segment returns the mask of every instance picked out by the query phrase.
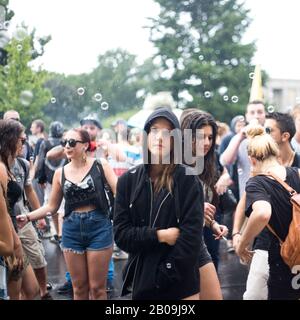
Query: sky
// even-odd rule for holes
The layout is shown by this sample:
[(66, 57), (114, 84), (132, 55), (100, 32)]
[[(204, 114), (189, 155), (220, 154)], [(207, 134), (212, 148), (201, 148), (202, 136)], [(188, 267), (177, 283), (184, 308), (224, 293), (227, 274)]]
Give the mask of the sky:
[[(149, 35), (148, 30), (142, 27), (148, 24), (147, 17), (155, 17), (159, 11), (158, 6), (151, 0), (87, 0), (83, 1), (73, 0), (10, 0), (10, 7), (15, 13), (11, 28), (23, 21), (31, 28), (36, 27), (38, 37), (51, 34), (52, 40), (46, 47), (45, 55), (37, 60), (46, 70), (69, 74), (77, 74), (90, 71), (97, 66), (97, 56), (110, 49), (120, 47), (139, 56), (139, 62), (150, 56), (155, 51), (149, 41)], [(251, 10), (250, 15), (253, 21), (243, 40), (245, 42), (256, 40), (257, 51), (253, 60), (254, 63), (258, 63), (272, 78), (289, 79), (300, 79), (300, 69), (298, 65), (300, 57), (299, 24), (300, 1), (296, 0), (275, 1), (265, 0), (245, 0), (245, 6)]]

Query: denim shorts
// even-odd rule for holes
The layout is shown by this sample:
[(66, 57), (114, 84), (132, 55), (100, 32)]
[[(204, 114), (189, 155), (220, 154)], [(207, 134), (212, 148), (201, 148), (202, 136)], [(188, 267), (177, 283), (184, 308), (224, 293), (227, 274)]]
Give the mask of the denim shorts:
[(98, 210), (94, 210), (87, 212), (76, 212), (74, 211), (64, 219), (62, 230), (62, 247), (64, 251), (68, 251), (80, 254), (82, 254), (87, 251), (100, 251), (112, 247), (113, 243), (113, 235), (112, 224), (106, 214), (102, 213)]

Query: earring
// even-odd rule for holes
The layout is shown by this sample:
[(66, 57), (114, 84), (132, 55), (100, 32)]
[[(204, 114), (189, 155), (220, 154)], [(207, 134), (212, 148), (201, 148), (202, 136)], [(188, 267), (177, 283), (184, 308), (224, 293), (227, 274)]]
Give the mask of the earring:
[(85, 153), (83, 153), (82, 156), (82, 160), (84, 164), (87, 162), (87, 157)]

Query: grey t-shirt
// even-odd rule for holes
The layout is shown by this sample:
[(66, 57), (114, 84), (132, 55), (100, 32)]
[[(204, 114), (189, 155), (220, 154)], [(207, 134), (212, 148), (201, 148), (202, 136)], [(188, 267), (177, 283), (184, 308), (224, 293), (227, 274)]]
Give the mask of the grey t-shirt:
[(239, 147), (237, 161), (238, 178), (239, 184), (239, 191), (240, 199), (243, 194), (245, 190), (246, 184), (250, 176), (250, 170), (251, 166), (250, 161), (248, 157), (247, 147), (248, 145), (248, 140), (246, 139), (241, 142), (241, 143)]
[[(31, 180), (29, 174), (29, 163), (26, 159), (22, 158), (23, 159), (18, 158), (20, 159), (16, 159), (12, 169), (12, 171), (15, 177), (16, 181), (19, 185), (22, 190), (23, 194), (25, 186), (27, 186), (31, 185)], [(14, 210), (15, 208), (16, 215), (23, 214), (29, 212), (29, 210), (25, 204), (24, 203), (24, 197), (23, 195), (15, 205)], [(20, 162), (21, 161), (23, 161), (24, 167), (24, 169)], [(25, 172), (24, 170), (25, 167)]]
[(291, 141), (291, 144), (295, 152), (300, 153), (300, 144), (296, 141), (297, 140), (293, 137)]

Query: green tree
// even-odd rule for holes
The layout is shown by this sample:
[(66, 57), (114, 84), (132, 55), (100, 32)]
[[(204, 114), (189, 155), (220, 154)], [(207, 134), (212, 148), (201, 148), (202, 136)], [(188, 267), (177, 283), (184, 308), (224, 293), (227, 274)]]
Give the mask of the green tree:
[(247, 11), (239, 0), (153, 0), (160, 5), (160, 13), (158, 18), (150, 19), (150, 39), (158, 50), (154, 58), (160, 66), (161, 74), (160, 79), (154, 83), (154, 91), (170, 90), (181, 107), (190, 107), (195, 106), (208, 111), (215, 115), (219, 120), (228, 120), (237, 113), (243, 113), (249, 98), (249, 91), (251, 84), (251, 73), (254, 69), (251, 62), (255, 49), (255, 43), (242, 44), (241, 40), (250, 22)]
[(11, 109), (16, 109), (20, 114), (23, 123), (28, 126), (32, 120), (43, 116), (42, 111), (42, 107), (50, 100), (51, 94), (48, 89), (44, 88), (44, 84), (47, 79), (47, 73), (41, 70), (33, 71), (29, 64), (32, 59), (33, 48), (31, 44), (32, 40), (30, 36), (28, 36), (21, 41), (14, 40), (13, 38), (5, 48), (8, 54), (6, 66), (0, 66), (0, 111), (5, 111)]

